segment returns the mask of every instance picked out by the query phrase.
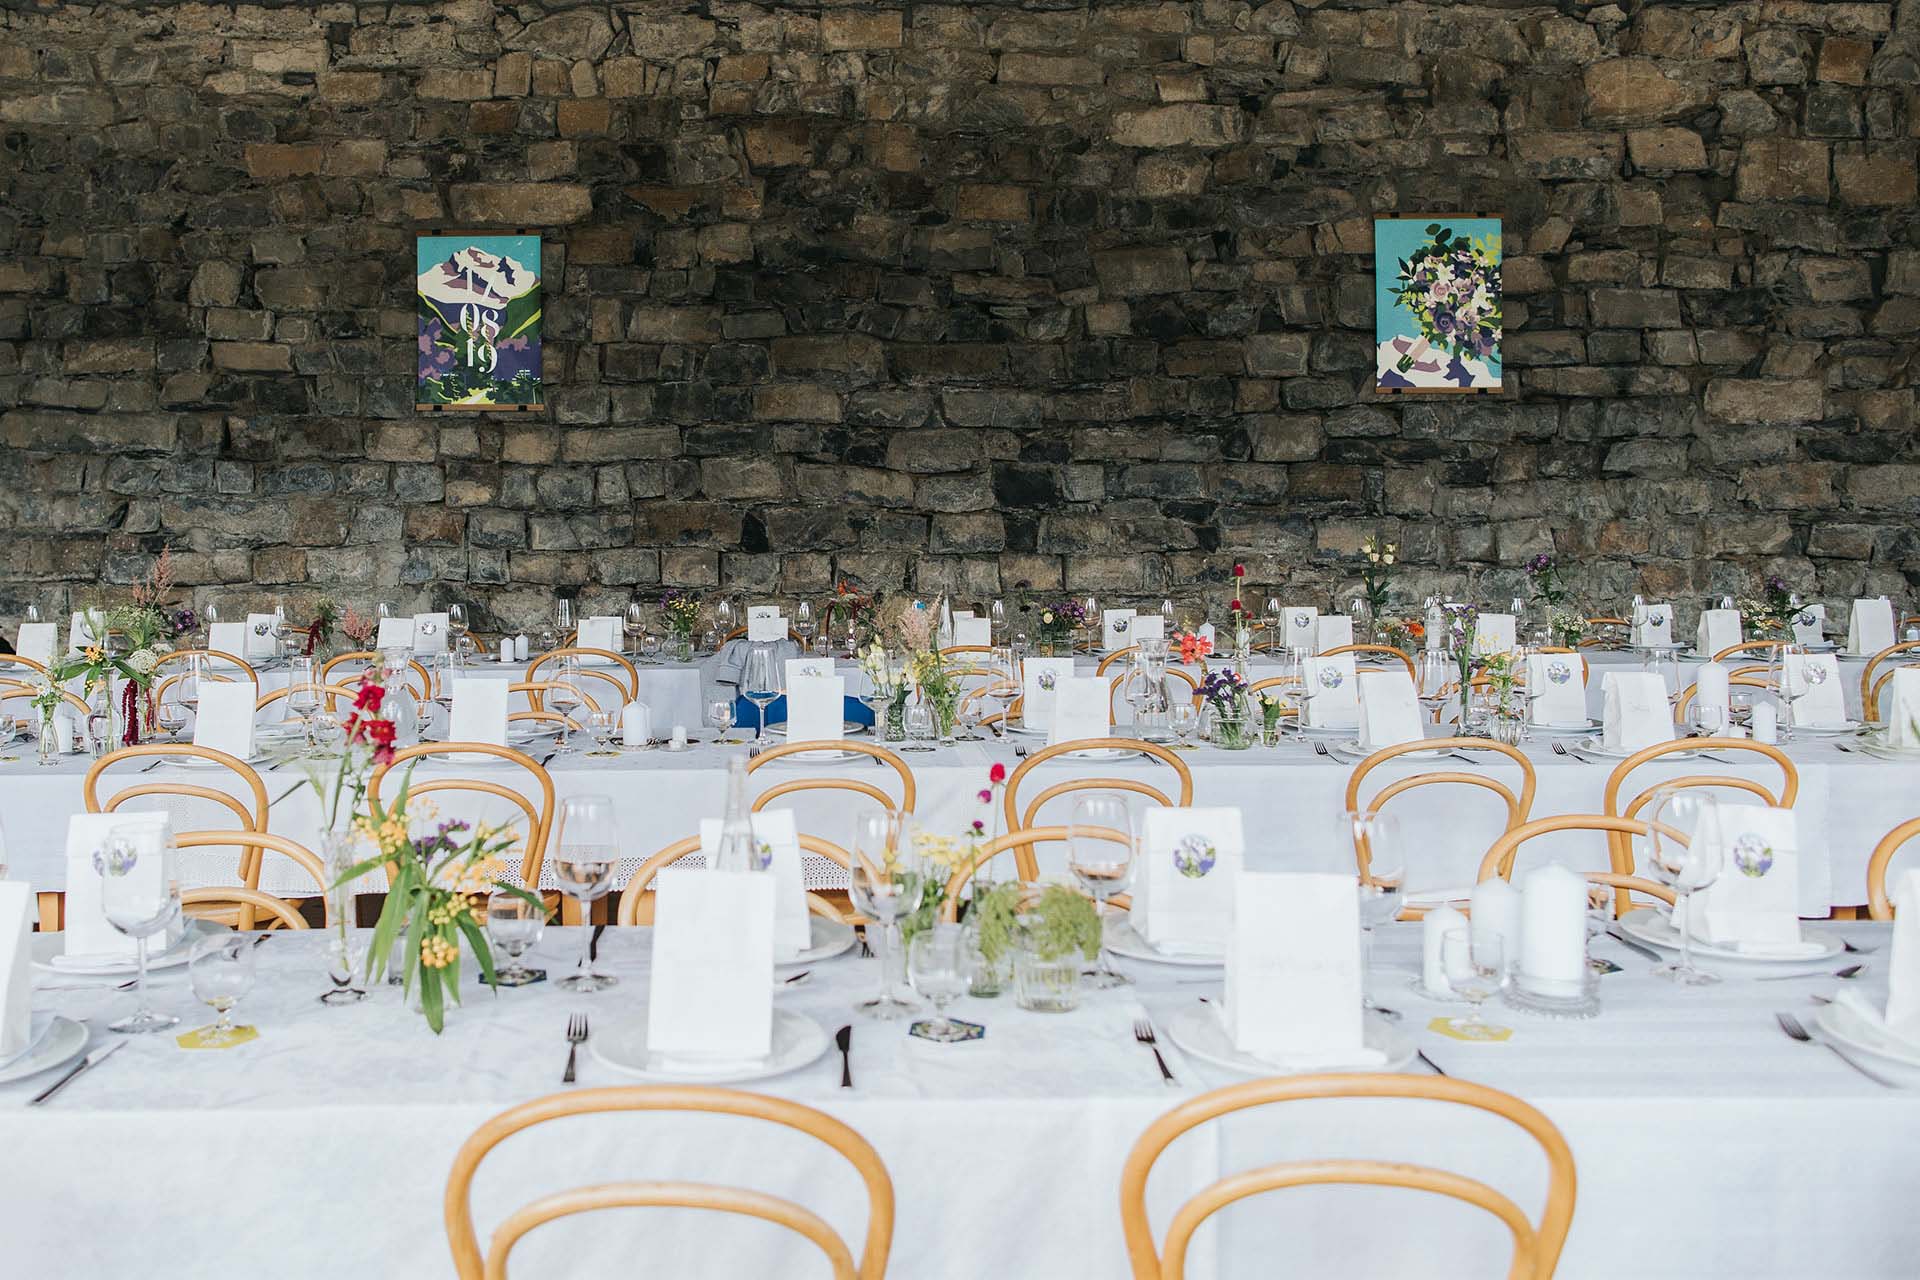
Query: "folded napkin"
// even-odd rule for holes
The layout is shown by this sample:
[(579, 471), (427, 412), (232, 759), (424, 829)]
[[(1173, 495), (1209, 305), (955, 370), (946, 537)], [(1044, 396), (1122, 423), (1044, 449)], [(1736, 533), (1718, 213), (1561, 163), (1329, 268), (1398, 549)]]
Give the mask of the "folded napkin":
[(1604, 675), (1603, 744), (1606, 750), (1619, 753), (1630, 753), (1660, 742), (1670, 741), (1675, 733), (1664, 680), (1656, 673), (1611, 671)]
[(1570, 728), (1587, 724), (1585, 684), (1580, 656), (1573, 654), (1531, 654), (1527, 660), (1527, 691), (1533, 724)]
[(1844, 984), (1837, 989), (1832, 997), (1832, 1004), (1846, 1009), (1898, 1047), (1920, 1058), (1920, 1020), (1895, 1024), (1852, 984)]
[(0, 1067), (30, 1050), (36, 1038), (31, 1011), (32, 968), (31, 964), (32, 892), (25, 881), (0, 881)]
[[(1282, 1051), (1240, 1051), (1262, 1063), (1274, 1067), (1284, 1073), (1297, 1073), (1338, 1068), (1382, 1066), (1387, 1062), (1384, 1051), (1362, 1044), (1354, 1046), (1312, 1051), (1301, 1049)], [(1231, 1013), (1223, 1003), (1211, 1006), (1209, 1011), (1226, 1033), (1231, 1034)]]
[(43, 1011), (32, 1015), (24, 1044), (18, 1050), (11, 1053), (0, 1053), (0, 1070), (5, 1070), (35, 1053), (53, 1029), (56, 1015), (49, 1011)]
[(1761, 957), (1786, 959), (1818, 957), (1826, 948), (1802, 938), (1797, 908), (1799, 878), (1796, 817), (1794, 810), (1757, 804), (1721, 803), (1711, 816), (1702, 816), (1688, 837), (1705, 851), (1717, 849), (1721, 867), (1715, 880), (1690, 898), (1688, 913), (1675, 912), (1675, 929), (1685, 928), (1699, 941)]
[(1791, 625), (1794, 642), (1803, 645), (1816, 645), (1824, 643), (1825, 605), (1815, 604), (1801, 608), (1791, 621)]
[[(701, 667), (701, 681), (704, 689), (720, 691), (708, 697), (709, 701), (732, 696), (739, 686), (749, 654), (760, 646), (741, 637), (724, 643), (717, 653), (705, 660)], [(803, 656), (799, 647), (789, 639), (783, 639), (772, 643), (775, 661), (783, 662)]]
[(1740, 644), (1742, 638), (1740, 614), (1737, 609), (1710, 609), (1702, 612), (1698, 622), (1695, 649), (1701, 656), (1710, 658), (1727, 648)]
[(1636, 603), (1633, 608), (1630, 642), (1637, 647), (1664, 647), (1672, 644), (1672, 608), (1666, 603)]
[(1884, 596), (1870, 599), (1856, 599), (1851, 607), (1847, 651), (1854, 656), (1869, 656), (1891, 646), (1895, 641), (1895, 618), (1890, 600)]
[(1920, 868), (1907, 868), (1892, 887), (1896, 913), (1888, 961), (1888, 998), (1885, 1020), (1895, 1034), (1920, 1046)]
[(1896, 668), (1889, 686), (1889, 696), (1885, 720), (1885, 745), (1908, 751), (1920, 746), (1920, 669)]

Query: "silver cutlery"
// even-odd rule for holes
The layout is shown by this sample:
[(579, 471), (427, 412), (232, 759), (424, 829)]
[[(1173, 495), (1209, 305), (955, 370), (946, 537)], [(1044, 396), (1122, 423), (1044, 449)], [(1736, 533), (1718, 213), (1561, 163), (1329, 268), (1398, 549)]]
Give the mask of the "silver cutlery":
[(126, 1044), (126, 1040), (119, 1040), (91, 1052), (53, 1083), (29, 1101), (28, 1105), (40, 1105), (50, 1100), (81, 1075), (104, 1060)]
[(835, 1043), (842, 1057), (842, 1074), (841, 1087), (851, 1089), (853, 1085), (850, 1068), (850, 1048), (853, 1029), (850, 1024), (839, 1029), (835, 1036)]
[(253, 948), (257, 948), (266, 942), (272, 934), (264, 930), (255, 937), (250, 945)]
[(810, 976), (811, 970), (803, 970), (782, 980), (784, 985), (789, 985), (796, 984), (804, 980)]
[(1426, 1055), (1423, 1050), (1416, 1049), (1416, 1055), (1418, 1059), (1433, 1071), (1436, 1076), (1446, 1077), (1448, 1073), (1441, 1068)]
[(1476, 764), (1479, 762), (1474, 758), (1458, 750), (1445, 753), (1451, 758), (1463, 761), (1470, 764)]
[(1313, 744), (1316, 754), (1324, 758), (1332, 758), (1332, 754), (1327, 744), (1323, 741), (1315, 740)]
[(1651, 948), (1628, 938), (1616, 928), (1611, 928), (1606, 931), (1610, 937), (1628, 949), (1657, 962), (1662, 962), (1664, 958), (1657, 952)]
[(1862, 964), (1854, 964), (1829, 973), (1825, 971), (1760, 977), (1755, 981), (1783, 981), (1813, 979), (1827, 979), (1854, 980), (1866, 966)]
[(1568, 746), (1564, 741), (1556, 740), (1552, 748), (1554, 753), (1587, 764), (1597, 763), (1593, 759), (1580, 753), (1575, 749)]
[(1785, 1034), (1797, 1041), (1804, 1043), (1813, 1043), (1813, 1038), (1793, 1015), (1783, 1012), (1775, 1014), (1776, 1020)]
[(1843, 948), (1846, 952), (1856, 954), (1871, 954), (1879, 948), (1873, 946), (1861, 946), (1843, 939), (1842, 942)]
[(167, 762), (167, 757), (163, 756), (154, 760), (153, 762), (138, 771), (143, 774), (150, 772)]
[(601, 937), (608, 926), (603, 923), (594, 926), (590, 938), (588, 951), (590, 964), (597, 961), (597, 948)]
[(1156, 1036), (1149, 1020), (1143, 1018), (1135, 1020), (1133, 1028), (1136, 1041), (1146, 1046), (1152, 1051), (1165, 1083), (1171, 1085), (1178, 1084), (1157, 1046)]
[(547, 754), (539, 763), (543, 769), (559, 752), (555, 751)]
[(569, 1016), (565, 1034), (566, 1039), (570, 1046), (567, 1063), (563, 1076), (563, 1084), (573, 1084), (576, 1080), (576, 1062), (578, 1046), (587, 1040), (589, 1033), (588, 1017), (584, 1014), (574, 1014)]

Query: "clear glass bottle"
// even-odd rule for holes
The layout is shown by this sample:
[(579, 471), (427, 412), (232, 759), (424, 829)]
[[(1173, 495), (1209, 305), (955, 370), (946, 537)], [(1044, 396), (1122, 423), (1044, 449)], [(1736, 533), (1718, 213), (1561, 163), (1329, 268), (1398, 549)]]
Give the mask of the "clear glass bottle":
[(765, 871), (770, 863), (770, 850), (764, 855), (753, 833), (747, 798), (746, 756), (737, 753), (729, 760), (727, 801), (712, 869), (722, 871)]

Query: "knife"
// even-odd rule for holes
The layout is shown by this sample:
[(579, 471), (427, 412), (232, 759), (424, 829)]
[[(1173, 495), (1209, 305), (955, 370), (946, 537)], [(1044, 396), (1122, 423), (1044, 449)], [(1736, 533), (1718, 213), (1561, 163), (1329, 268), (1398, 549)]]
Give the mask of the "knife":
[(850, 1068), (850, 1047), (853, 1029), (850, 1024), (840, 1028), (834, 1039), (843, 1059), (841, 1088), (853, 1088)]
[(597, 949), (600, 938), (608, 927), (605, 923), (594, 926), (590, 939), (589, 948), (589, 963), (597, 962)]
[(1628, 949), (1657, 962), (1663, 961), (1664, 957), (1649, 947), (1629, 939), (1616, 929), (1610, 927), (1607, 931), (1610, 937)]
[(45, 1090), (31, 1099), (28, 1105), (38, 1105), (49, 1101), (76, 1078), (111, 1055), (126, 1044), (124, 1039), (91, 1052)]

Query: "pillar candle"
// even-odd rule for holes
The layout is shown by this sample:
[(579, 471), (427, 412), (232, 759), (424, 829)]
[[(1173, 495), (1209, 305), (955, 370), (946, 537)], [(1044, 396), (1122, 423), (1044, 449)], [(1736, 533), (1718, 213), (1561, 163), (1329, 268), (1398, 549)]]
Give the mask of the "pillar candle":
[(1450, 994), (1452, 989), (1444, 971), (1442, 953), (1442, 939), (1447, 932), (1468, 928), (1466, 917), (1450, 906), (1443, 906), (1426, 913), (1423, 922), (1423, 953), (1422, 984), (1430, 992), (1437, 995)]
[(1579, 996), (1587, 977), (1586, 933), (1587, 881), (1578, 873), (1560, 865), (1549, 865), (1534, 869), (1523, 878), (1520, 898), (1521, 939), (1516, 981), (1528, 989), (1552, 996)]
[(1777, 741), (1777, 711), (1771, 703), (1758, 703), (1751, 708), (1751, 730), (1753, 739), (1757, 742), (1772, 744)]
[(1488, 935), (1497, 935), (1502, 939), (1504, 956), (1510, 965), (1516, 958), (1520, 943), (1520, 928), (1521, 894), (1504, 878), (1496, 876), (1475, 885), (1470, 897), (1471, 927), (1474, 948), (1479, 951)]

